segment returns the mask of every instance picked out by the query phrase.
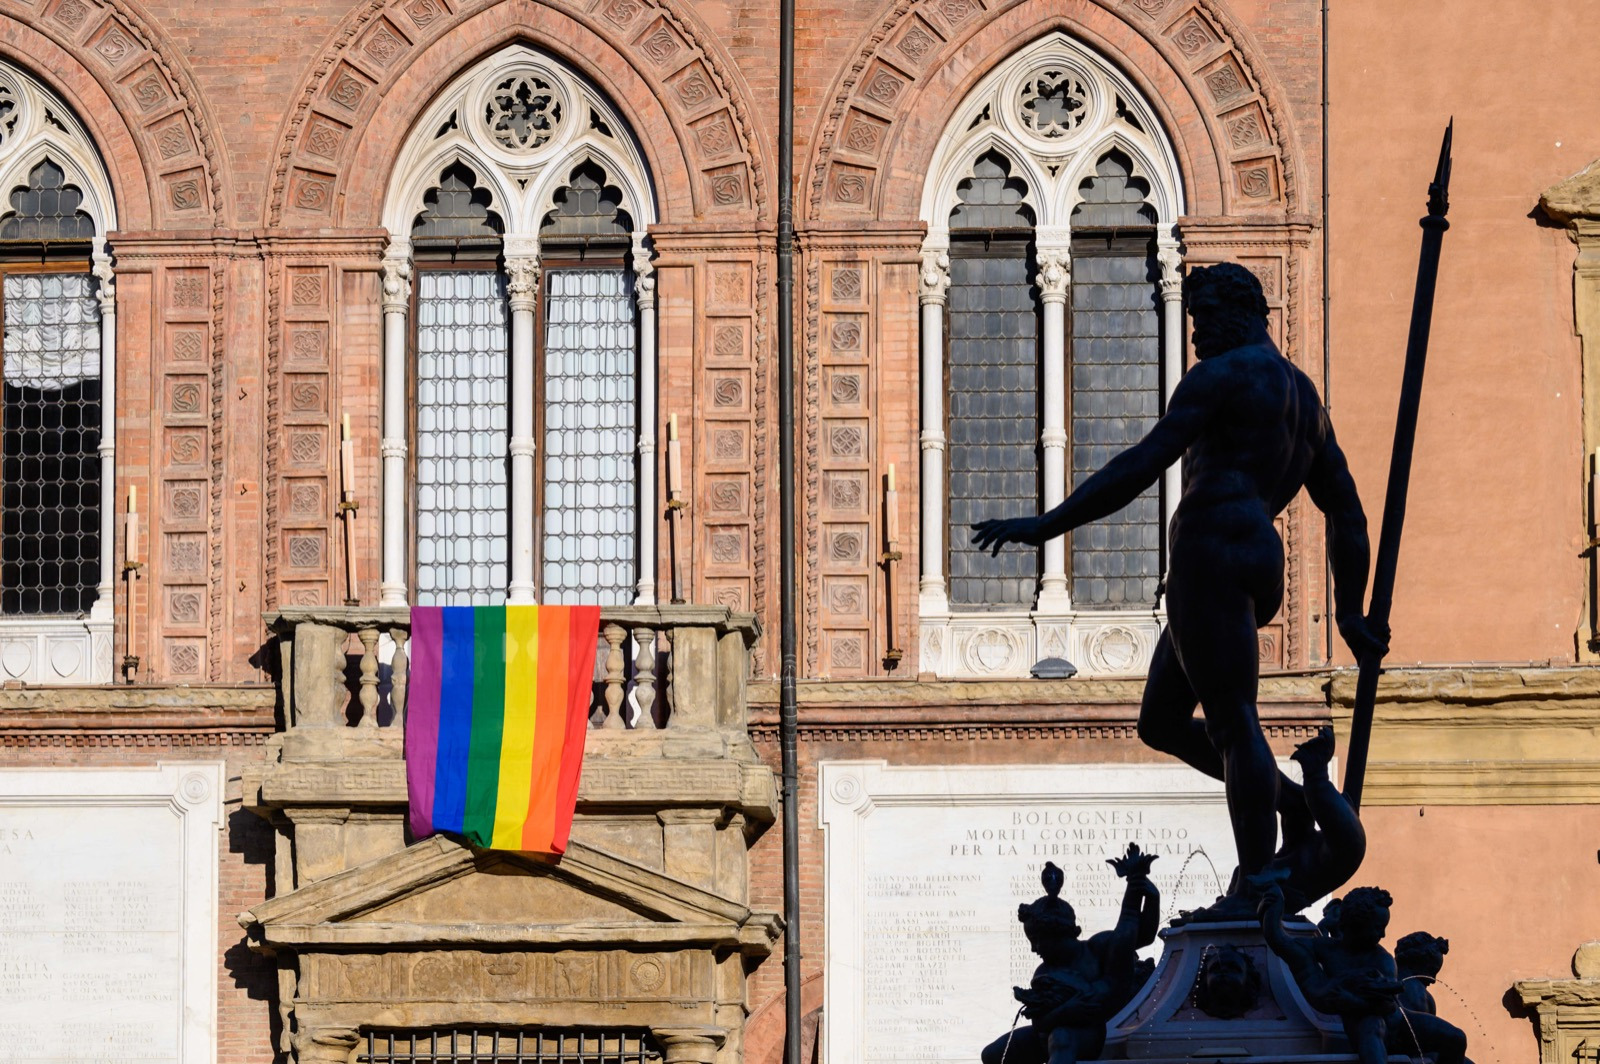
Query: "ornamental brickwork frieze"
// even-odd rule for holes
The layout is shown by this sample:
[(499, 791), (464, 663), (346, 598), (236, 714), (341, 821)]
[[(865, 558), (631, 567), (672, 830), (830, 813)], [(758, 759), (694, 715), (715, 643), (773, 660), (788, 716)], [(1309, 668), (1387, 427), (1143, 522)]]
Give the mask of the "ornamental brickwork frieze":
[[(368, 0), (351, 13), (314, 62), (291, 111), (271, 175), (267, 211), (270, 225), (317, 226), (351, 222), (346, 210), (368, 209), (365, 202), (347, 207), (342, 193), (351, 173), (352, 158), (382, 102), (431, 47), (447, 36), (495, 32), (493, 23), (542, 17), (552, 25), (580, 26), (623, 56), (630, 72), (648, 84), (674, 134), (655, 141), (682, 144), (692, 187), (685, 190), (695, 216), (722, 219), (766, 210), (767, 184), (760, 148), (751, 125), (752, 112), (733, 67), (719, 45), (682, 0), (510, 0), (485, 6), (460, 4), (459, 0)], [(631, 114), (627, 117), (649, 139), (651, 123)]]
[[(1189, 155), (1215, 157), (1222, 202), (1214, 204), (1187, 203), (1188, 212), (1214, 214), (1300, 210), (1303, 193), (1297, 178), (1299, 164), (1285, 108), (1247, 36), (1215, 0), (1075, 0), (1083, 15), (1114, 16), (1125, 30), (1160, 55), (1166, 66), (1187, 88), (1210, 136), (1206, 151)], [(948, 71), (948, 62), (982, 30), (1014, 14), (1020, 27), (1063, 13), (1039, 0), (899, 0), (864, 38), (854, 59), (836, 83), (813, 157), (807, 207), (813, 219), (876, 213), (886, 218), (886, 183), (894, 171), (885, 154), (893, 142), (892, 129), (913, 108), (930, 71)], [(1052, 83), (1034, 87), (1055, 99), (1062, 89)], [(1051, 122), (1072, 120), (1070, 105)], [(1023, 18), (1031, 7), (1038, 7), (1039, 20)], [(1053, 126), (1040, 135), (1061, 132)]]
[(714, 968), (710, 952), (637, 953), (632, 951), (482, 952), (463, 950), (440, 950), (425, 952), (391, 952), (380, 954), (311, 954), (303, 959), (300, 989), (308, 1002), (378, 1002), (447, 1001), (468, 997), (480, 1000), (533, 1003), (642, 1001), (701, 1001), (715, 997)]
[[(226, 226), (224, 178), (201, 98), (178, 57), (183, 53), (155, 29), (136, 8), (122, 0), (60, 0), (52, 5), (2, 0), (0, 16), (42, 36), (77, 59), (79, 70), (60, 70), (54, 76), (64, 83), (92, 79), (112, 101), (138, 146), (145, 170), (138, 176), (148, 184), (151, 218), (137, 218), (130, 215), (131, 203), (121, 203), (124, 224), (137, 228)], [(81, 86), (75, 86), (78, 98), (85, 98)]]

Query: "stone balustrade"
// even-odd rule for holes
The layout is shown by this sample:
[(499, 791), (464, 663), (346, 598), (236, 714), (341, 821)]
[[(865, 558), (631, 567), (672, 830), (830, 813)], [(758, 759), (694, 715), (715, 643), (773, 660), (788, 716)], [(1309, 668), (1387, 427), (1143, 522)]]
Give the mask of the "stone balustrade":
[[(749, 651), (760, 631), (756, 616), (709, 605), (603, 607), (591, 720), (596, 730), (744, 730)], [(401, 608), (291, 607), (266, 615), (267, 626), (277, 636), (280, 659), (279, 682), (287, 728), (341, 728), (371, 729), (403, 727), (409, 675), (409, 610)]]

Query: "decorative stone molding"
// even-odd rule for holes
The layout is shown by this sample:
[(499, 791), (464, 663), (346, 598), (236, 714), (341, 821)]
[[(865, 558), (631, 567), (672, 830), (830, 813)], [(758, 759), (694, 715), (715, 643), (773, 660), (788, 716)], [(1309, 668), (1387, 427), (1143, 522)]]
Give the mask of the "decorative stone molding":
[(1535, 1014), (1540, 1044), (1540, 1064), (1568, 1064), (1572, 1061), (1592, 1059), (1600, 1039), (1600, 942), (1589, 942), (1579, 947), (1573, 957), (1573, 979), (1524, 980), (1513, 983), (1512, 990), (1525, 1006), (1531, 1008)]
[[(935, 70), (944, 86), (962, 80), (948, 77), (954, 64), (966, 73), (973, 61), (951, 62), (963, 54), (1005, 56), (991, 47), (972, 45), (992, 29), (996, 44), (1054, 17), (1105, 40), (1113, 36), (1127, 53), (1134, 46), (1157, 57), (1187, 93), (1187, 99), (1166, 101), (1168, 109), (1190, 109), (1203, 133), (1186, 146), (1192, 165), (1216, 168), (1202, 176), (1207, 202), (1189, 204), (1189, 210), (1220, 214), (1235, 209), (1298, 209), (1303, 196), (1290, 119), (1279, 89), (1248, 33), (1214, 0), (1190, 4), (1075, 0), (1064, 9), (1031, 0), (1002, 0), (988, 4), (900, 0), (864, 36), (855, 58), (836, 83), (812, 158), (808, 212), (813, 219), (835, 213), (884, 210), (897, 175), (934, 172), (896, 154), (915, 149), (899, 145), (895, 129), (915, 107)], [(1076, 113), (1106, 105), (1089, 83), (1072, 80), (1070, 67), (1040, 70), (1007, 97), (1008, 115), (1043, 145), (1068, 141), (1077, 127), (1052, 120), (1028, 122), (1022, 111), (1040, 90), (1059, 92), (1064, 78)], [(1119, 65), (1137, 68), (1141, 61), (1123, 53)]]
[(944, 679), (981, 679), (1028, 678), (1033, 664), (1048, 656), (1070, 660), (1085, 678), (1136, 676), (1145, 673), (1163, 622), (1151, 611), (1067, 611), (1058, 612), (1014, 613), (981, 612), (953, 613), (938, 617), (923, 616), (920, 669)]
[[(1590, 483), (1600, 477), (1600, 354), (1600, 159), (1578, 173), (1545, 191), (1540, 198), (1540, 207), (1550, 219), (1568, 226), (1569, 235), (1578, 248), (1573, 277), (1573, 314), (1582, 352), (1581, 383), (1582, 388), (1584, 465), (1578, 474), (1584, 479), (1580, 498), (1591, 498)], [(1588, 550), (1590, 579), (1585, 582), (1586, 617), (1575, 634), (1578, 654), (1585, 660), (1600, 660), (1600, 602), (1593, 601), (1600, 567), (1600, 548)], [(1585, 522), (1591, 534), (1600, 529), (1600, 514), (1584, 514)]]
[[(123, 222), (188, 228), (227, 225), (223, 167), (212, 139), (202, 98), (188, 76), (179, 49), (153, 28), (139, 10), (124, 0), (106, 0), (104, 6), (75, 5), (84, 13), (77, 19), (59, 17), (68, 5), (56, 5), (48, 19), (42, 9), (10, 0), (0, 5), (0, 12), (74, 56), (116, 105), (126, 130), (138, 145), (144, 169), (137, 176), (147, 182), (151, 218)], [(53, 112), (79, 136), (83, 133), (68, 109)], [(109, 206), (111, 199), (106, 185), (100, 202)], [(47, 55), (33, 55), (34, 62), (49, 63)], [(99, 230), (104, 233), (118, 227), (109, 223)], [(60, 72), (62, 79), (70, 79), (74, 72)]]
[(34, 684), (104, 684), (113, 679), (112, 646), (112, 619), (108, 613), (102, 618), (0, 618), (0, 680)]
[[(370, 204), (348, 209), (341, 194), (349, 182), (353, 163), (380, 103), (407, 76), (419, 56), (447, 37), (461, 54), (481, 53), (483, 43), (528, 35), (562, 42), (570, 59), (614, 65), (612, 81), (643, 83), (640, 97), (658, 101), (649, 113), (628, 116), (654, 150), (682, 150), (691, 185), (670, 190), (663, 203), (692, 205), (692, 213), (721, 216), (740, 211), (765, 212), (768, 192), (761, 144), (749, 124), (745, 88), (717, 40), (679, 0), (613, 0), (597, 4), (552, 0), (510, 0), (488, 7), (427, 4), (420, 10), (414, 0), (368, 0), (350, 14), (316, 60), (283, 127), (266, 210), (270, 224), (338, 224), (343, 214), (359, 212), (370, 218)], [(511, 156), (545, 146), (538, 136), (495, 143), (494, 153)], [(597, 44), (613, 50), (609, 60), (579, 50)], [(321, 126), (348, 131), (332, 139), (315, 136)], [(549, 84), (554, 105), (566, 90)], [(492, 110), (488, 86), (480, 99)], [(636, 98), (617, 90), (614, 99)]]
[[(1592, 669), (1487, 669), (1387, 670), (1378, 690), (1378, 720), (1382, 741), (1374, 745), (1363, 800), (1368, 805), (1583, 805), (1600, 803), (1600, 673)], [(1343, 749), (1354, 701), (1355, 671), (1346, 669), (1332, 674), (1330, 693), (1334, 724)]]
[[(0, 812), (5, 818), (9, 861), (0, 875), (5, 894), (19, 905), (31, 950), (18, 959), (31, 970), (9, 997), (8, 1030), (32, 1052), (70, 1059), (85, 1043), (126, 1045), (118, 1027), (126, 1023), (138, 1030), (136, 1048), (180, 1064), (213, 1064), (217, 1037), (219, 831), (223, 823), (224, 763), (212, 762), (165, 762), (146, 768), (11, 768), (0, 771)], [(120, 957), (111, 987), (101, 988), (109, 973), (94, 961), (115, 941)], [(114, 1014), (97, 1007), (109, 997), (119, 1003)], [(139, 905), (125, 909), (119, 899), (138, 897)]]

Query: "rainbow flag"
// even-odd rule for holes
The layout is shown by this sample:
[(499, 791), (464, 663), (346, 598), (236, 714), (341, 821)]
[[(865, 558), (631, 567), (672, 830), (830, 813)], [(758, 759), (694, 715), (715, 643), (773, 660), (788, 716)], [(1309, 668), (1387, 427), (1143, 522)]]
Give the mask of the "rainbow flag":
[(565, 851), (572, 822), (590, 708), (599, 619), (598, 606), (518, 606), (490, 607), (412, 607), (409, 647), (411, 666), (405, 725), (405, 750), (411, 829), (417, 840), (439, 831), (459, 834), (480, 848), (561, 854)]

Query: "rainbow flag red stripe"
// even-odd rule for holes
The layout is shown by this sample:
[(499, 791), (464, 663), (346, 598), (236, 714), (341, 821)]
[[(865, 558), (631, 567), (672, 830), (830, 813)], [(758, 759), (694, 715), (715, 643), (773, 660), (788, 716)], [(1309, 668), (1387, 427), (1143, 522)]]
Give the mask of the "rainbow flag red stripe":
[(598, 606), (516, 606), (494, 607), (412, 607), (410, 644), (411, 670), (404, 729), (411, 830), (417, 840), (437, 832), (457, 833), (480, 848), (560, 854), (565, 851), (573, 817), (590, 707), (599, 622)]

